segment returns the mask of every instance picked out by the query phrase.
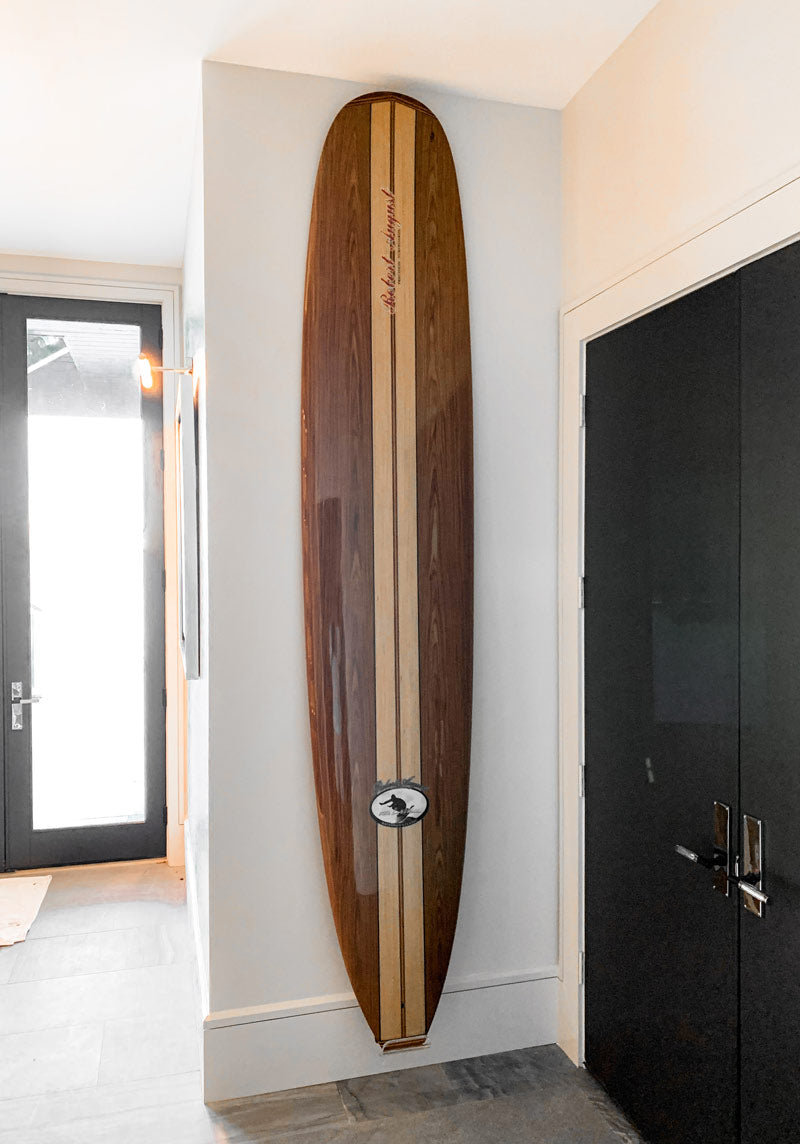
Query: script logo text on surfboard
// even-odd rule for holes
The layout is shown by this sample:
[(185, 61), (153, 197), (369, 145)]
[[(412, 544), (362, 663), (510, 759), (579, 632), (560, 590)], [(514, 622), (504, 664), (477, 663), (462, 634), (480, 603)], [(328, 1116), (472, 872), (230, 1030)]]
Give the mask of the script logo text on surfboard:
[(399, 248), (400, 226), (396, 216), (395, 194), (385, 188), (380, 188), (386, 199), (386, 228), (383, 234), (387, 241), (387, 253), (381, 257), (385, 267), (381, 282), (386, 288), (381, 295), (381, 301), (392, 316), (396, 313), (396, 287), (399, 281)]

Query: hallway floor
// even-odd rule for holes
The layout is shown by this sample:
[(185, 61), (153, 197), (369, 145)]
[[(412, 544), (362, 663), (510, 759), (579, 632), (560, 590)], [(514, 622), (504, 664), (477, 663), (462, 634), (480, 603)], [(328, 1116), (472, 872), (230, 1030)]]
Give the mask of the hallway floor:
[(637, 1144), (639, 1139), (587, 1074), (574, 1068), (554, 1045), (347, 1081), (205, 1107), (201, 1100), (199, 1011), (182, 873), (159, 863), (58, 869), (26, 942), (0, 950), (0, 1144), (261, 1144), (285, 1140), (297, 1144), (404, 1144), (423, 1140), (428, 1144)]

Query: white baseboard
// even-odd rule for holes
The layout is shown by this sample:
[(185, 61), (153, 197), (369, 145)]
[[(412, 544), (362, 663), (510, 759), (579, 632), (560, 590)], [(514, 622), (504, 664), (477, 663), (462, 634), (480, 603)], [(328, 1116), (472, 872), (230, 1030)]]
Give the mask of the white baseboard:
[(459, 987), (455, 980), (442, 997), (426, 1049), (382, 1055), (351, 993), (211, 1014), (204, 1024), (204, 1099), (209, 1102), (270, 1092), (554, 1042), (557, 1036), (557, 979), (555, 966), (522, 975), (504, 975), (496, 985), (489, 979), (472, 978), (467, 980), (487, 982)]
[[(211, 1012), (204, 1018), (204, 1029), (219, 1028), (240, 1024), (279, 1019), (341, 1009), (359, 1007), (353, 992), (348, 992), (271, 1003), (248, 1007)], [(447, 994), (558, 977), (558, 965), (553, 965), (537, 969), (494, 975), (476, 974), (450, 978), (445, 983), (444, 993)]]
[(185, 856), (185, 880), (190, 927), (194, 943), (197, 978), (201, 1011), (201, 1019), (206, 1017), (209, 1011), (209, 992), (207, 967), (205, 966), (204, 949), (200, 928), (194, 860), (191, 832), (187, 821), (184, 834)]
[(167, 831), (166, 860), (169, 867), (184, 867), (186, 863), (185, 852), (185, 829), (184, 824), (168, 822)]

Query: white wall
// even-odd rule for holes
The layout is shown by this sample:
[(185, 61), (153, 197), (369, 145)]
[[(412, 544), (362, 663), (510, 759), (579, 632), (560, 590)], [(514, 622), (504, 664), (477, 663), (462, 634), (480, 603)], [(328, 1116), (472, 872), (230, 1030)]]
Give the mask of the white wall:
[(187, 787), (188, 801), (185, 837), (187, 892), (198, 953), (198, 973), (204, 1017), (209, 1010), (209, 738), (208, 715), (209, 711), (207, 473), (205, 441), (206, 383), (204, 367), (205, 337), (204, 198), (202, 129), (199, 125), (194, 158), (183, 267), (184, 361), (192, 361), (198, 380), (199, 431), (198, 452), (199, 519), (198, 540), (200, 555), (199, 597), (200, 601), (200, 679), (187, 681)]
[(797, 46), (800, 41), (800, 4), (795, 0), (663, 0), (589, 81), (564, 110), (564, 296), (571, 302), (605, 285), (789, 178), (800, 161), (800, 134), (797, 123), (800, 89)]
[(473, 767), (464, 890), (448, 989), (437, 1017), (426, 1054), (395, 1055), (386, 1065), (352, 1001), (329, 910), (315, 814), (304, 662), (300, 519), (300, 362), (305, 258), (314, 177), (325, 134), (340, 106), (367, 88), (347, 82), (213, 63), (204, 65), (205, 321), (207, 375), (208, 541), (209, 823), (210, 1017), (206, 1025), (206, 1096), (214, 1099), (555, 1039), (557, 806), (555, 641), (557, 312), (560, 295), (559, 113), (441, 95), (405, 85), (437, 113), (450, 137), (461, 187), (471, 299), (475, 413), (475, 686)]

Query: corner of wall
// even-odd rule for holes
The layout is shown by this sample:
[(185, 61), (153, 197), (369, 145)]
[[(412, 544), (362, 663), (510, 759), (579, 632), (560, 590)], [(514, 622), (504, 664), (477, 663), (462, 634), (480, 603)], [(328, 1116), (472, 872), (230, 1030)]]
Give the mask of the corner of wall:
[(187, 893), (196, 951), (203, 1018), (208, 1014), (210, 1002), (210, 911), (209, 888), (210, 837), (209, 818), (209, 705), (207, 512), (205, 428), (206, 424), (205, 325), (205, 229), (202, 109), (198, 107), (198, 124), (185, 243), (183, 304), (183, 331), (185, 359), (194, 362), (198, 389), (198, 527), (200, 654), (200, 678), (186, 682), (187, 791), (185, 832)]

